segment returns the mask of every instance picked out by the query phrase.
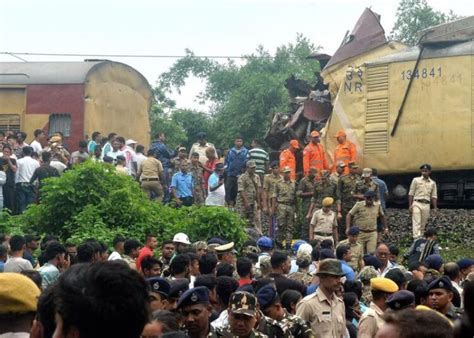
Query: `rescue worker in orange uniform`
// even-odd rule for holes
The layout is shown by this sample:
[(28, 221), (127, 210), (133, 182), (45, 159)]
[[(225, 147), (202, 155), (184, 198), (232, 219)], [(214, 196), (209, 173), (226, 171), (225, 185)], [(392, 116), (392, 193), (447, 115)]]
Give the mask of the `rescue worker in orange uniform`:
[(292, 141), (291, 139), (288, 149), (285, 150), (281, 152), (280, 157), (280, 169), (283, 170), (283, 168), (288, 167), (291, 169), (290, 177), (292, 181), (296, 180), (296, 158), (295, 154), (298, 148), (299, 149), (300, 148), (298, 140), (294, 139)]
[(338, 144), (335, 149), (334, 156), (333, 166), (331, 172), (336, 172), (336, 163), (343, 162), (346, 166), (343, 173), (348, 175), (349, 171), (349, 167), (348, 166), (349, 162), (355, 162), (357, 159), (357, 152), (355, 144), (347, 140), (347, 135), (343, 130), (339, 130), (335, 136), (337, 138)]
[(310, 143), (304, 148), (303, 155), (303, 161), (304, 175), (306, 176), (308, 173), (310, 168), (317, 168), (319, 173), (323, 170), (328, 170), (328, 165), (326, 157), (326, 153), (322, 144), (320, 144), (320, 133), (317, 131), (312, 131), (310, 135), (311, 139)]

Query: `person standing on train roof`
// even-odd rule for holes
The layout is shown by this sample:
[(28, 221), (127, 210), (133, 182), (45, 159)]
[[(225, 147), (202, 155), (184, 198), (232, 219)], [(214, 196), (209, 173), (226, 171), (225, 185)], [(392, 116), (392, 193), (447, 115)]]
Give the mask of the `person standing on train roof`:
[(357, 159), (357, 150), (355, 144), (347, 140), (347, 135), (343, 130), (339, 130), (335, 136), (337, 139), (338, 144), (335, 149), (334, 156), (333, 166), (331, 171), (334, 172), (336, 171), (336, 164), (340, 162), (344, 163), (346, 166), (344, 169), (344, 174), (348, 174), (349, 170), (348, 166), (349, 162), (355, 162)]

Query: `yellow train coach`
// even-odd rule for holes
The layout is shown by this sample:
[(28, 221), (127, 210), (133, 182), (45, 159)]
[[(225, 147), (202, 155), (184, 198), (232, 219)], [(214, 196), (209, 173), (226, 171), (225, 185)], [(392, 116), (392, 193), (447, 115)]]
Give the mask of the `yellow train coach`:
[(360, 165), (378, 169), (388, 182), (394, 200), (405, 201), (411, 178), (419, 173), (420, 163), (431, 163), (434, 179), (438, 182), (439, 198), (443, 204), (474, 204), (474, 65), (473, 16), (453, 25), (428, 30), (419, 46), (411, 47), (377, 58), (348, 66), (345, 77), (338, 87), (338, 91), (334, 101), (332, 115), (324, 129), (326, 149), (334, 149), (336, 144), (334, 136), (338, 130), (345, 129), (349, 139), (357, 145)]

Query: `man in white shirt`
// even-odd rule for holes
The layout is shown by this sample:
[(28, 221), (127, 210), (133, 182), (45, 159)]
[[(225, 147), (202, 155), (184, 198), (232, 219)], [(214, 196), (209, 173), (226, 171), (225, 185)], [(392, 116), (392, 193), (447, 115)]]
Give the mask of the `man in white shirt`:
[(126, 160), (126, 166), (131, 174), (131, 175), (135, 177), (137, 173), (137, 160), (136, 155), (135, 148), (138, 142), (134, 140), (130, 139), (128, 139), (125, 143), (125, 147), (121, 148), (124, 153)]
[(125, 238), (119, 235), (114, 238), (113, 243), (114, 250), (110, 255), (108, 258), (108, 261), (119, 260), (123, 259), (122, 258), (122, 254), (124, 253), (124, 248)]
[(31, 143), (30, 146), (32, 147), (33, 151), (34, 152), (36, 152), (39, 156), (41, 153), (43, 148), (42, 146), (42, 142), (45, 138), (45, 134), (43, 130), (41, 129), (36, 129), (34, 132), (34, 139)]
[(32, 264), (28, 260), (23, 258), (24, 251), (26, 247), (26, 241), (24, 237), (19, 235), (15, 235), (11, 237), (9, 242), (11, 254), (11, 256), (7, 261), (4, 266), (4, 272), (12, 272), (19, 273), (25, 270), (33, 270)]
[(144, 155), (144, 146), (142, 145), (137, 145), (136, 148), (136, 156), (137, 168), (139, 168), (142, 162), (147, 159), (147, 156)]
[(125, 157), (123, 151), (121, 151), (121, 143), (116, 137), (112, 143), (112, 151), (109, 152), (105, 155), (111, 158), (115, 161), (117, 157), (117, 156), (121, 155)]
[(35, 195), (34, 186), (30, 182), (31, 178), (33, 175), (36, 169), (40, 166), (39, 162), (31, 157), (33, 150), (31, 147), (28, 146), (23, 148), (23, 157), (17, 161), (17, 168), (15, 180), (16, 186), (17, 208), (17, 212), (20, 214), (25, 210), (27, 206), (35, 201)]

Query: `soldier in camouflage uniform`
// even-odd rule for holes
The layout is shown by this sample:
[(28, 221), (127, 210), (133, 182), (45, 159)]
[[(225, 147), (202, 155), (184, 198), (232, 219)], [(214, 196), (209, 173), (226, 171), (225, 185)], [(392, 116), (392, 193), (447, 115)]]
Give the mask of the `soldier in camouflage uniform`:
[(354, 198), (353, 194), (355, 190), (357, 181), (359, 181), (360, 177), (357, 173), (359, 168), (356, 162), (349, 162), (349, 174), (341, 176), (338, 183), (336, 190), (337, 212), (337, 216), (339, 223), (339, 238), (341, 239), (346, 238), (344, 224), (347, 214), (358, 200)]
[(316, 184), (314, 189), (310, 207), (308, 212), (306, 215), (307, 220), (310, 221), (315, 210), (322, 209), (322, 200), (327, 197), (332, 197), (330, 198), (336, 199), (336, 186), (329, 178), (329, 171), (323, 170), (321, 172), (321, 176), (320, 181)]
[(281, 303), (280, 298), (275, 288), (271, 285), (266, 285), (259, 290), (257, 294), (258, 301), (262, 312), (276, 322), (282, 331), (282, 335), (278, 335), (278, 337), (295, 337), (308, 338), (312, 336), (311, 330), (305, 321), (298, 317), (287, 312), (283, 307)]
[(274, 187), (276, 182), (284, 180), (280, 173), (279, 162), (275, 161), (270, 164), (271, 169), (271, 173), (264, 176), (263, 187), (263, 197), (264, 208), (266, 211), (262, 218), (262, 226), (264, 234), (269, 234), (272, 238), (274, 235), (274, 231), (277, 223), (275, 215), (271, 215), (271, 201)]
[(302, 199), (301, 214), (298, 215), (298, 222), (301, 226), (301, 238), (307, 239), (308, 235), (308, 222), (305, 216), (308, 214), (311, 204), (311, 202), (315, 187), (318, 184), (316, 180), (317, 168), (310, 168), (307, 176), (304, 177), (300, 182), (297, 191), (296, 195)]
[(372, 296), (370, 286), (370, 280), (378, 276), (378, 273), (376, 269), (372, 266), (365, 266), (359, 273), (357, 277), (362, 283), (362, 296), (360, 301), (367, 307), (369, 306), (372, 301)]
[(267, 335), (255, 329), (257, 322), (257, 298), (252, 294), (244, 291), (240, 291), (232, 294), (229, 301), (228, 314), (229, 323), (222, 328), (216, 330), (211, 337), (217, 338), (218, 337), (230, 337), (267, 338)]
[(170, 167), (171, 173), (170, 177), (171, 177), (176, 173), (180, 171), (180, 167), (182, 162), (186, 160), (187, 160), (187, 155), (186, 148), (184, 147), (180, 147), (178, 151), (178, 156), (170, 160)]
[(272, 196), (272, 214), (276, 213), (279, 227), (276, 238), (281, 244), (285, 239), (286, 248), (290, 249), (293, 236), (293, 232), (295, 212), (295, 204), (296, 198), (295, 183), (290, 179), (291, 172), (291, 168), (286, 166), (283, 170), (283, 181), (276, 182)]
[(339, 162), (336, 167), (336, 171), (330, 175), (330, 181), (336, 184), (336, 186), (339, 180), (339, 179), (343, 174), (346, 166), (344, 162)]
[(247, 169), (245, 173), (239, 176), (238, 181), (238, 192), (236, 206), (237, 211), (243, 219), (247, 220), (249, 227), (254, 227), (255, 223), (255, 218), (257, 207), (261, 207), (258, 205), (260, 202), (259, 193), (260, 181), (259, 176), (255, 174), (256, 164), (254, 160), (249, 160), (246, 165)]
[(205, 201), (205, 191), (203, 177), (203, 172), (202, 165), (199, 161), (199, 153), (193, 153), (191, 157), (190, 173), (193, 177), (194, 191), (193, 189), (194, 204), (199, 205), (203, 205)]
[(307, 253), (298, 253), (296, 259), (296, 264), (298, 267), (298, 271), (289, 274), (288, 277), (290, 279), (301, 282), (303, 285), (307, 286), (312, 283), (313, 277), (309, 272), (309, 267), (312, 263), (312, 256)]
[(360, 201), (360, 200), (364, 200), (364, 194), (369, 190), (370, 190), (374, 191), (376, 195), (375, 194), (374, 202), (378, 202), (379, 200), (379, 188), (377, 184), (371, 179), (372, 171), (372, 169), (368, 168), (364, 168), (362, 172), (362, 179), (356, 182), (353, 197)]

